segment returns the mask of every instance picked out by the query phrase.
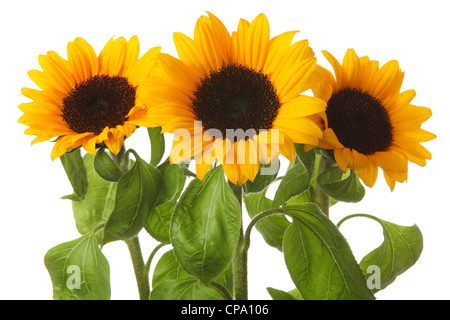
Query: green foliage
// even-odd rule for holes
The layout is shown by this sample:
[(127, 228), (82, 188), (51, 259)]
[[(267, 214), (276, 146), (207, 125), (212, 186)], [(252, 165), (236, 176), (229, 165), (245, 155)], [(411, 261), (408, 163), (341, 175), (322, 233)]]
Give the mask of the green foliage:
[[(423, 249), (422, 234), (417, 226), (400, 226), (369, 215), (350, 215), (336, 226), (328, 216), (328, 207), (339, 202), (358, 202), (365, 196), (365, 190), (354, 170), (343, 173), (333, 160), (331, 153), (314, 148), (306, 153), (303, 145), (295, 144), (296, 156), (282, 177), (277, 170), (267, 173), (268, 165), (262, 165), (254, 181), (247, 181), (242, 187), (227, 183), (221, 166), (213, 167), (201, 181), (183, 164), (171, 164), (168, 160), (161, 162), (165, 149), (164, 138), (160, 128), (147, 129), (151, 143), (151, 160), (148, 164), (133, 150), (122, 149), (118, 156), (101, 146), (95, 156), (88, 154), (82, 157), (78, 148), (60, 159), (75, 192), (63, 198), (72, 200), (73, 213), (80, 238), (55, 246), (45, 255), (45, 264), (51, 277), (55, 299), (110, 299), (109, 264), (100, 247), (110, 242), (135, 238), (143, 228), (158, 242), (172, 246), (157, 262), (150, 282), (148, 273), (154, 252), (145, 264), (142, 257), (132, 256), (138, 285), (151, 285), (150, 299), (157, 300), (221, 300), (242, 296), (242, 274), (237, 272), (247, 260), (251, 228), (255, 227), (268, 245), (277, 249), (282, 253), (295, 289), (288, 292), (268, 287), (267, 291), (273, 300), (374, 299), (376, 292), (385, 288), (417, 261)], [(384, 241), (358, 264), (347, 241), (338, 229), (339, 224), (354, 216), (371, 218), (383, 227)], [(246, 230), (242, 218), (242, 199), (251, 221)], [(273, 199), (269, 198), (268, 191), (278, 180)], [(134, 153), (135, 161), (130, 161), (129, 154)]]

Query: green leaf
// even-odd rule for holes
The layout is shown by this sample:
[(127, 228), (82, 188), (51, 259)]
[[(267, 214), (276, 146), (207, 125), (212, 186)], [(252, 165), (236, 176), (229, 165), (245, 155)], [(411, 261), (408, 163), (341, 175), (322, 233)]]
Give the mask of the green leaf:
[(285, 175), (281, 181), (279, 186), (275, 194), (272, 205), (273, 208), (278, 207), (283, 204), (292, 197), (302, 193), (310, 187), (310, 179), (306, 170), (299, 158), (296, 155), (294, 162), (291, 166), (287, 171)]
[[(177, 261), (172, 249), (162, 255), (154, 269), (152, 282), (152, 286), (155, 287), (161, 284), (162, 282), (171, 280), (192, 279), (198, 279), (184, 271), (181, 266)], [(233, 291), (232, 270), (231, 265), (223, 272), (212, 280), (224, 286), (231, 294)]]
[(178, 202), (171, 223), (170, 233), (175, 255), (180, 264), (186, 272), (199, 278), (202, 282), (207, 283), (226, 269), (230, 263), (238, 240), (241, 222), (240, 204), (234, 194), (226, 183), (222, 167), (218, 166), (208, 172), (201, 182), (197, 179), (192, 180)]
[(316, 155), (315, 150), (314, 148), (309, 151), (306, 152), (304, 149), (304, 145), (302, 144), (293, 144), (295, 145), (296, 153), (306, 170), (310, 178), (312, 177), (314, 172), (316, 160)]
[(273, 300), (297, 300), (296, 298), (289, 293), (287, 292), (269, 287), (267, 288), (266, 288)]
[(224, 300), (222, 293), (214, 287), (209, 287), (204, 285), (194, 278), (190, 278), (186, 279), (179, 279), (175, 280), (165, 281), (160, 284), (153, 289), (150, 295), (150, 300)]
[(90, 154), (86, 154), (84, 157), (84, 164), (87, 172), (88, 190), (83, 200), (72, 202), (72, 206), (75, 220), (78, 231), (82, 234), (86, 234), (94, 230), (100, 225), (105, 223), (108, 219), (114, 207), (117, 183), (109, 182), (100, 177), (94, 168), (94, 156)]
[(150, 164), (156, 167), (160, 162), (164, 154), (165, 150), (165, 143), (164, 136), (161, 132), (161, 127), (157, 127), (153, 128), (148, 128), (148, 132), (151, 144), (151, 159)]
[(170, 243), (170, 223), (175, 207), (177, 203), (176, 199), (170, 201), (157, 206), (150, 213), (145, 226), (146, 231), (156, 240), (162, 243)]
[(306, 204), (296, 206), (284, 207), (283, 211), (288, 213), (293, 219), (292, 224), (287, 228), (283, 243), (283, 248), (286, 265), (294, 283), (304, 299), (309, 300), (320, 300), (324, 299), (333, 300), (347, 299), (351, 300), (364, 299), (374, 299), (372, 292), (367, 288), (365, 278), (349, 247), (347, 241), (334, 224), (325, 216), (315, 204)]
[(148, 233), (156, 240), (163, 243), (170, 243), (169, 230), (170, 232), (170, 223), (173, 212), (178, 199), (185, 185), (186, 178), (180, 165), (174, 164), (171, 165), (168, 161), (161, 164), (158, 168), (162, 175), (162, 185), (160, 194), (156, 205), (149, 215), (145, 228)]
[(46, 254), (44, 260), (45, 265), (50, 275), (53, 286), (53, 298), (56, 300), (106, 300), (110, 299), (110, 272), (109, 263), (99, 248), (95, 234), (90, 234), (69, 242), (63, 243), (49, 250)]
[(326, 170), (321, 173), (317, 178), (317, 182), (324, 193), (338, 201), (349, 202), (358, 202), (363, 199), (365, 194), (365, 190), (361, 183), (360, 184), (359, 178), (353, 170), (349, 170), (349, 173), (344, 174), (338, 166), (332, 166)]
[(171, 164), (167, 161), (156, 168), (160, 171), (162, 177), (162, 181), (161, 190), (158, 200), (157, 205), (165, 203), (170, 201), (174, 199), (178, 199), (184, 187), (186, 179), (181, 168), (182, 165), (175, 164)]
[[(375, 220), (382, 226), (383, 230), (384, 240), (382, 244), (363, 258), (360, 263), (361, 269), (366, 272), (366, 276), (369, 280), (372, 274), (370, 271), (375, 266), (374, 272), (379, 272), (379, 274), (373, 274), (372, 292), (376, 292), (383, 289), (393, 282), (397, 277), (416, 263), (420, 256), (423, 249), (423, 238), (420, 230), (417, 225), (409, 226), (402, 226), (382, 220), (373, 216), (360, 214), (354, 216), (363, 216)], [(376, 282), (378, 275), (380, 281)]]
[(149, 214), (154, 207), (158, 199), (161, 188), (161, 175), (159, 171), (151, 165), (142, 160), (137, 154), (135, 154), (136, 160), (131, 169), (124, 174), (120, 179), (118, 183), (114, 209), (105, 225), (102, 244), (117, 240), (124, 240), (129, 239), (137, 235), (146, 224)]
[(120, 168), (120, 164), (116, 156), (110, 152), (107, 148), (100, 148), (97, 152), (94, 161), (94, 167), (98, 174), (104, 179), (108, 181), (117, 182), (124, 173)]
[[(290, 224), (284, 215), (273, 215), (261, 220), (255, 225), (256, 229), (260, 232), (267, 244), (282, 251), (282, 245), (284, 233), (286, 229)], [(244, 200), (245, 206), (250, 217), (252, 218), (258, 214), (271, 208), (272, 206), (272, 201), (265, 196), (266, 192), (265, 191), (260, 193), (252, 193), (244, 195)]]
[(78, 200), (82, 200), (86, 194), (88, 185), (86, 169), (84, 165), (83, 159), (81, 156), (80, 147), (72, 151), (67, 152), (62, 156), (60, 158), (62, 164), (72, 186), (74, 193), (71, 195), (64, 196), (63, 199), (68, 199), (76, 201)]
[(276, 172), (272, 174), (262, 174), (263, 170), (268, 168), (270, 166), (268, 165), (261, 164), (260, 168), (253, 182), (249, 180), (245, 183), (243, 189), (245, 194), (252, 193), (258, 193), (264, 191), (276, 178), (278, 173), (279, 167), (278, 165)]

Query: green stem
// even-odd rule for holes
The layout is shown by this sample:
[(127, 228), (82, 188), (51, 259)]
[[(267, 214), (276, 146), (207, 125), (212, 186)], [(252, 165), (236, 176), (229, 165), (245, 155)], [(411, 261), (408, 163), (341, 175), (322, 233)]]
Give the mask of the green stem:
[(149, 300), (150, 292), (150, 288), (148, 280), (148, 276), (145, 276), (145, 266), (142, 254), (138, 237), (135, 237), (125, 241), (128, 247), (132, 261), (133, 266), (135, 274), (139, 292), (140, 300)]
[(255, 215), (249, 224), (245, 233), (244, 239), (243, 242), (243, 249), (247, 252), (250, 246), (250, 236), (252, 228), (260, 221), (270, 216), (277, 215), (289, 215), (285, 212), (284, 212), (282, 208), (277, 208), (273, 209), (268, 210)]
[(237, 245), (234, 254), (232, 264), (233, 270), (233, 274), (234, 296), (235, 300), (248, 300), (248, 293), (247, 254), (247, 250), (245, 248), (244, 236), (243, 232), (242, 209), (242, 187), (234, 184), (228, 181), (228, 184), (238, 200), (241, 208), (241, 224), (239, 237)]
[(144, 273), (145, 281), (150, 284), (149, 279), (149, 273), (151, 265), (151, 263), (154, 257), (158, 251), (160, 249), (164, 246), (168, 244), (165, 243), (160, 243), (159, 245), (154, 248), (149, 257), (146, 264), (145, 263)]
[(238, 243), (236, 247), (233, 259), (233, 276), (234, 290), (235, 300), (248, 300), (248, 283), (247, 266), (248, 262), (247, 255), (247, 250), (245, 248), (243, 233), (241, 227), (241, 230)]
[[(311, 195), (312, 199), (320, 208), (325, 215), (329, 218), (329, 208), (330, 204), (329, 200), (329, 196), (323, 192), (319, 185), (317, 183), (314, 189), (311, 188)], [(325, 155), (322, 155), (319, 160), (316, 178), (323, 172), (335, 164), (330, 158)]]

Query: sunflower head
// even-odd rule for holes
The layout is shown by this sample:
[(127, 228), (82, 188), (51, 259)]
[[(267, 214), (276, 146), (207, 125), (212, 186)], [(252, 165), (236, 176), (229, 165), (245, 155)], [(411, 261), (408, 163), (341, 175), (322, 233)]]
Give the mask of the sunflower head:
[(410, 103), (415, 96), (415, 90), (400, 91), (403, 80), (404, 74), (400, 69), (397, 60), (390, 61), (380, 67), (378, 61), (371, 60), (367, 57), (358, 57), (353, 49), (349, 49), (345, 55), (342, 65), (327, 51), (322, 52), (334, 69), (334, 76), (324, 68), (317, 68), (324, 81), (313, 90), (316, 96), (327, 102), (326, 117), (323, 122), (324, 136), (318, 145), (323, 148), (334, 150), (334, 157), (337, 163), (344, 172), (350, 168), (356, 171), (365, 184), (371, 188), (376, 182), (379, 168), (383, 169), (385, 179), (392, 191), (396, 182), (404, 182), (407, 178), (408, 160), (424, 167), (427, 159), (431, 159), (431, 153), (419, 143), (435, 139), (435, 135), (422, 129), (421, 125), (431, 116), (431, 110), (425, 107), (414, 106)]
[(317, 78), (316, 59), (306, 40), (291, 43), (296, 32), (286, 32), (271, 39), (269, 24), (265, 15), (260, 14), (251, 23), (241, 18), (237, 30), (230, 34), (221, 21), (212, 13), (197, 20), (193, 39), (181, 33), (174, 33), (174, 40), (179, 59), (167, 54), (159, 54), (162, 71), (149, 82), (147, 103), (151, 106), (151, 118), (157, 119), (164, 132), (170, 132), (176, 135), (171, 155), (172, 162), (178, 162), (191, 157), (195, 158), (199, 180), (203, 177), (214, 162), (220, 163), (230, 181), (236, 184), (242, 184), (248, 180), (254, 180), (261, 162), (272, 163), (281, 154), (292, 161), (295, 155), (294, 143), (311, 144), (316, 145), (322, 136), (321, 130), (310, 117), (325, 111), (325, 103), (320, 99), (300, 94), (312, 87)]
[(67, 151), (82, 147), (93, 155), (97, 145), (106, 145), (115, 155), (120, 151), (125, 137), (129, 137), (139, 125), (152, 126), (147, 117), (147, 108), (142, 101), (142, 86), (157, 65), (156, 55), (161, 49), (153, 48), (139, 59), (139, 39), (135, 36), (128, 41), (123, 38), (111, 39), (97, 57), (93, 47), (79, 37), (67, 45), (67, 59), (63, 58), (55, 52), (51, 51), (38, 57), (42, 71), (34, 70), (29, 71), (29, 76), (41, 90), (22, 88), (22, 94), (34, 101), (19, 105), (23, 113), (18, 122), (30, 127), (24, 133), (37, 136), (31, 144), (57, 138), (51, 156), (55, 160)]

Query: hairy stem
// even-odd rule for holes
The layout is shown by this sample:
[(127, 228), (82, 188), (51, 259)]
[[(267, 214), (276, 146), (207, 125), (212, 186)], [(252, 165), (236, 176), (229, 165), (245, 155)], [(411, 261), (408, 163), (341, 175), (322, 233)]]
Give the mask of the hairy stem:
[[(320, 208), (324, 214), (328, 217), (329, 217), (329, 208), (330, 204), (329, 200), (329, 196), (322, 191), (321, 187), (317, 184), (316, 185), (314, 189), (311, 188), (311, 195), (312, 199)], [(332, 160), (323, 154), (320, 158), (317, 170), (317, 174), (316, 177), (329, 168), (334, 164)]]
[(148, 276), (145, 276), (145, 266), (142, 254), (138, 237), (135, 237), (125, 241), (128, 247), (132, 261), (133, 266), (135, 274), (139, 292), (140, 300), (149, 300), (150, 292), (150, 288), (148, 280)]
[(234, 184), (228, 181), (229, 186), (236, 196), (238, 200), (241, 207), (241, 225), (239, 237), (238, 241), (233, 258), (232, 265), (233, 269), (233, 273), (234, 295), (235, 300), (248, 300), (248, 287), (247, 254), (247, 250), (245, 248), (244, 236), (243, 232), (242, 209), (242, 187)]

